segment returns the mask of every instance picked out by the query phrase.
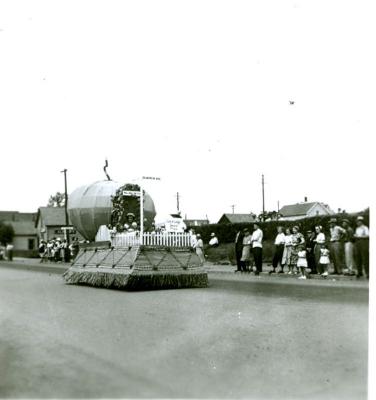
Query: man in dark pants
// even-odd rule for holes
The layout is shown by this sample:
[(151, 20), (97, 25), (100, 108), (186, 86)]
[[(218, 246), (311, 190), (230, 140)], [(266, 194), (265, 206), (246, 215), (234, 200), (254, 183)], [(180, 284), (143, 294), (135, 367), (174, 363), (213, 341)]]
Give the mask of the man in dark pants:
[(244, 233), (241, 231), (240, 231), (236, 234), (235, 243), (235, 253), (237, 265), (237, 268), (235, 272), (241, 272), (242, 270), (242, 263), (241, 259), (242, 255), (243, 243)]
[(313, 274), (317, 274), (317, 270), (316, 265), (314, 251), (315, 241), (315, 232), (308, 230), (307, 232), (306, 245), (306, 249), (307, 255), (306, 255), (308, 267), (309, 268), (311, 272), (309, 273)]
[(263, 233), (258, 224), (256, 222), (254, 225), (254, 230), (252, 234), (252, 250), (254, 258), (255, 266), (256, 268), (255, 275), (259, 275), (260, 272), (262, 272), (262, 247)]
[(364, 219), (361, 215), (357, 219), (357, 226), (354, 237), (355, 239), (356, 257), (357, 273), (357, 277), (361, 277), (363, 274), (363, 266), (365, 271), (367, 279), (369, 278), (369, 229), (364, 223)]
[(273, 269), (268, 273), (270, 274), (275, 273), (279, 263), (281, 266), (281, 272), (283, 272), (282, 260), (284, 248), (285, 239), (285, 235), (281, 226), (277, 226), (277, 235), (274, 242), (274, 246), (275, 246), (273, 259), (272, 263)]

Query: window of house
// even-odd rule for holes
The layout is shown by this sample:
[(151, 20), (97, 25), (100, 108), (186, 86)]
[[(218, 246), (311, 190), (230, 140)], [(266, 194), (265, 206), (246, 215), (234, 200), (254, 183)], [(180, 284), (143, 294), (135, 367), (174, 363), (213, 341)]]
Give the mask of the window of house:
[(35, 248), (35, 239), (28, 239), (28, 250), (34, 250)]

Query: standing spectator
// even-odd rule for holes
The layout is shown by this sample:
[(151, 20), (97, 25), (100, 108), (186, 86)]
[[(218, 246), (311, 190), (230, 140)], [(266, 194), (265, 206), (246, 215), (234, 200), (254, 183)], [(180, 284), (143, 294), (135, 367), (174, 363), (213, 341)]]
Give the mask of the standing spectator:
[(326, 239), (325, 235), (322, 231), (323, 229), (321, 225), (315, 227), (316, 236), (314, 240), (313, 241), (315, 242), (314, 251), (315, 263), (318, 275), (321, 275), (324, 271), (320, 262), (321, 254), (321, 250), (325, 244)]
[(67, 240), (65, 239), (64, 238), (62, 245), (63, 254), (63, 258), (65, 263), (69, 263), (70, 261), (70, 251)]
[(211, 233), (211, 238), (209, 242), (209, 246), (213, 248), (214, 247), (218, 247), (219, 243), (217, 236), (216, 237), (215, 233)]
[(7, 244), (6, 248), (7, 258), (9, 261), (13, 261), (13, 251), (14, 247), (13, 244), (9, 243), (10, 244)]
[(204, 246), (203, 241), (200, 234), (197, 234), (196, 237), (196, 242), (194, 246), (196, 253), (199, 258), (201, 266), (202, 265), (203, 265), (205, 261), (204, 250)]
[(253, 231), (251, 239), (252, 243), (252, 250), (256, 268), (255, 275), (259, 275), (260, 272), (262, 272), (262, 247), (263, 233), (258, 224), (256, 222), (254, 225), (254, 231)]
[(282, 260), (282, 272), (285, 265), (288, 269), (289, 270), (285, 272), (290, 274), (291, 268), (291, 262), (292, 242), (292, 237), (290, 228), (286, 228), (285, 241), (284, 250)]
[(197, 236), (194, 230), (192, 228), (189, 232), (191, 236), (191, 239), (192, 247), (195, 247), (195, 245), (197, 241)]
[(241, 230), (237, 232), (235, 239), (235, 254), (237, 265), (237, 270), (236, 268), (235, 272), (241, 272), (242, 270), (242, 260), (241, 262), (243, 247), (243, 242), (244, 234)]
[(327, 249), (325, 244), (324, 243), (321, 247), (320, 252), (320, 257), (319, 262), (321, 270), (325, 271), (322, 274), (323, 277), (327, 277), (329, 273), (328, 271), (330, 262), (330, 258), (329, 257), (330, 251)]
[(47, 251), (46, 242), (43, 240), (42, 240), (39, 245), (38, 250), (39, 255), (41, 259), (40, 262), (41, 263), (42, 263), (48, 260), (46, 259)]
[(342, 222), (342, 226), (345, 231), (345, 233), (343, 236), (345, 256), (345, 263), (346, 269), (344, 270), (344, 274), (347, 275), (355, 275), (354, 270), (353, 272), (354, 266), (354, 231), (350, 224), (349, 220), (345, 219)]
[(241, 261), (242, 271), (246, 272), (250, 272), (251, 256), (252, 256), (251, 252), (252, 240), (252, 236), (247, 228), (245, 228), (244, 231), (243, 241), (242, 252)]
[(49, 262), (53, 261), (54, 257), (54, 244), (53, 240), (49, 240), (47, 244), (47, 258)]
[(54, 261), (56, 262), (60, 262), (61, 260), (61, 242), (59, 237), (55, 242), (54, 245)]
[(363, 267), (366, 274), (367, 279), (369, 279), (369, 229), (364, 223), (364, 218), (361, 216), (357, 216), (357, 227), (355, 231), (355, 244), (357, 259), (356, 257), (357, 271), (357, 277), (361, 277), (363, 274)]
[(343, 244), (342, 237), (346, 232), (342, 227), (338, 226), (337, 221), (334, 217), (330, 221), (330, 251), (334, 268), (333, 274), (342, 274), (343, 266)]
[(285, 241), (285, 235), (283, 231), (283, 227), (278, 225), (277, 230), (277, 235), (274, 242), (274, 246), (275, 246), (273, 259), (272, 264), (273, 269), (268, 273), (270, 274), (275, 273), (279, 263), (281, 266), (281, 272), (283, 272), (283, 268), (282, 261), (284, 249)]
[(77, 238), (75, 238), (70, 246), (71, 248), (71, 254), (73, 261), (76, 258), (79, 252), (79, 242)]
[[(299, 269), (297, 264), (298, 258), (298, 251), (301, 245), (305, 243), (305, 241), (303, 235), (298, 231), (300, 230), (298, 226), (294, 226), (292, 230), (293, 234), (292, 235), (292, 243), (291, 260), (290, 265), (291, 263), (291, 271), (288, 272), (294, 272), (296, 275), (299, 271)], [(296, 269), (295, 273), (294, 271), (294, 266)]]
[(306, 247), (306, 255), (308, 268), (310, 269), (312, 275), (313, 274), (317, 274), (317, 272), (314, 253), (314, 248), (315, 244), (314, 240), (315, 238), (315, 234), (316, 233), (311, 230), (307, 230)]

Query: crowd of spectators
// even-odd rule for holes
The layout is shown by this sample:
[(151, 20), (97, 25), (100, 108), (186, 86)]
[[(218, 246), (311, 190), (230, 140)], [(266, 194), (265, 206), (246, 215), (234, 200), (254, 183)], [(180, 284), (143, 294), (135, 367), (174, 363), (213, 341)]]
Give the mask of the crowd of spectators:
[(47, 262), (64, 262), (68, 263), (76, 257), (78, 253), (79, 249), (79, 243), (78, 239), (74, 239), (69, 245), (67, 239), (54, 238), (48, 241), (41, 240), (38, 250), (41, 259), (40, 263)]
[[(356, 222), (356, 227), (352, 227), (348, 219), (343, 219), (340, 225), (336, 218), (330, 219), (329, 236), (325, 235), (323, 227), (319, 225), (303, 234), (297, 224), (290, 228), (278, 227), (274, 243), (274, 254), (270, 274), (277, 273), (284, 273), (292, 275), (300, 275), (298, 279), (305, 279), (311, 274), (316, 274), (325, 277), (329, 275), (355, 275), (360, 278), (364, 272), (369, 279), (369, 228), (365, 225), (363, 217), (359, 216)], [(238, 232), (235, 239), (235, 250), (237, 262), (237, 272), (253, 272), (258, 275), (262, 270), (262, 244), (263, 234), (258, 224), (254, 224), (254, 229), (251, 234), (247, 228)]]

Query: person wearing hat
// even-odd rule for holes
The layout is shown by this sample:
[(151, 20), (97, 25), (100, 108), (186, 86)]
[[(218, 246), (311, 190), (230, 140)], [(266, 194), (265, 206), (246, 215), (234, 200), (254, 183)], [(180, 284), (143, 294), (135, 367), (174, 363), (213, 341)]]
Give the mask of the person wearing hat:
[(354, 267), (354, 231), (352, 227), (350, 226), (350, 222), (347, 218), (342, 221), (342, 227), (345, 231), (344, 235), (343, 236), (344, 247), (345, 259), (345, 267), (344, 274), (347, 275), (356, 275), (353, 271)]
[[(301, 247), (305, 244), (305, 240), (303, 235), (300, 231), (300, 229), (298, 225), (294, 225), (292, 229), (292, 244), (291, 257), (290, 261), (291, 269), (289, 272), (296, 274), (300, 273), (299, 272), (298, 261), (299, 257), (298, 252), (303, 248)], [(293, 271), (295, 267), (296, 271)]]
[(205, 261), (204, 250), (204, 246), (203, 241), (200, 234), (197, 234), (196, 237), (196, 241), (194, 244), (194, 248), (198, 257), (199, 257), (200, 263), (202, 265), (203, 265)]
[(131, 229), (133, 222), (135, 222), (135, 214), (130, 212), (126, 214), (127, 220), (127, 221), (124, 225), (124, 230), (129, 231), (127, 230)]
[(216, 233), (211, 233), (211, 238), (209, 242), (209, 246), (212, 247), (218, 247), (219, 243), (218, 239), (215, 234)]
[(248, 228), (245, 228), (243, 232), (244, 233), (243, 242), (242, 255), (241, 259), (242, 269), (243, 272), (250, 272), (251, 259), (252, 255), (252, 236)]
[(314, 251), (315, 242), (314, 240), (316, 235), (314, 234), (316, 233), (311, 230), (307, 230), (306, 243), (306, 257), (309, 270), (310, 268), (310, 273), (313, 274), (317, 274), (317, 270), (316, 265)]
[(361, 277), (363, 274), (363, 267), (364, 269), (368, 280), (369, 276), (369, 228), (365, 225), (364, 221), (364, 217), (358, 215), (356, 224), (358, 224), (354, 235), (355, 241), (356, 255), (357, 277)]
[(258, 224), (259, 223), (254, 223), (254, 230), (252, 234), (252, 251), (256, 268), (255, 275), (259, 275), (260, 272), (262, 272), (262, 247), (263, 233)]
[(333, 264), (334, 270), (334, 274), (342, 274), (343, 270), (343, 243), (342, 238), (346, 232), (343, 228), (338, 225), (335, 217), (330, 220), (330, 252)]

